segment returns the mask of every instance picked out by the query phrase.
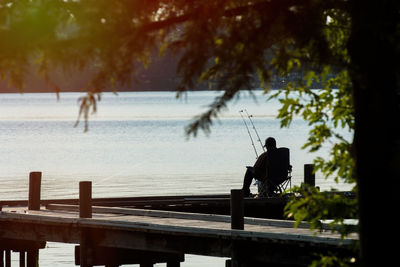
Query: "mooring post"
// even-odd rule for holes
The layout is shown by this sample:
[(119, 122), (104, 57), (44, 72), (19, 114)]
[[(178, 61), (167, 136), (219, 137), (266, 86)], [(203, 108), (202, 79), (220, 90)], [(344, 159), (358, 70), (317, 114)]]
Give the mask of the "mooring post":
[(244, 230), (244, 197), (243, 190), (241, 189), (232, 189), (231, 192), (230, 206), (231, 220), (231, 229)]
[(42, 173), (40, 172), (31, 172), (29, 176), (29, 192), (28, 209), (31, 210), (40, 210), (40, 201), (41, 181)]
[(315, 186), (315, 180), (314, 165), (312, 164), (305, 164), (304, 167), (304, 183), (311, 186)]
[[(81, 181), (79, 184), (79, 218), (92, 218), (92, 181)], [(91, 246), (90, 236), (88, 231), (84, 228), (81, 229), (80, 252), (80, 266), (87, 267), (92, 266), (90, 257), (89, 257)]]
[(92, 182), (90, 181), (81, 181), (79, 184), (79, 206), (80, 218), (92, 218)]

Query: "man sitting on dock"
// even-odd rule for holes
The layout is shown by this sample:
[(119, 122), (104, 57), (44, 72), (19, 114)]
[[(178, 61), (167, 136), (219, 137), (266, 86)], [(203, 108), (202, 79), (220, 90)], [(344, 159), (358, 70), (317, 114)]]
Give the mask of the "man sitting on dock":
[[(287, 179), (288, 169), (289, 167), (290, 169), (289, 160), (288, 148), (283, 148), (277, 149), (276, 144), (276, 140), (272, 137), (268, 137), (265, 141), (264, 147), (268, 150), (260, 155), (252, 168), (248, 166), (244, 177), (243, 186), (243, 192), (245, 197), (250, 197), (250, 186), (253, 178), (263, 183), (266, 183), (267, 190), (266, 195), (269, 196), (273, 195), (276, 190), (278, 186), (282, 181)], [(279, 154), (281, 149), (285, 149), (283, 153), (288, 153), (283, 157), (287, 157), (287, 162), (281, 162), (282, 158)], [(288, 165), (287, 167), (284, 165)], [(270, 169), (274, 169), (273, 171)]]

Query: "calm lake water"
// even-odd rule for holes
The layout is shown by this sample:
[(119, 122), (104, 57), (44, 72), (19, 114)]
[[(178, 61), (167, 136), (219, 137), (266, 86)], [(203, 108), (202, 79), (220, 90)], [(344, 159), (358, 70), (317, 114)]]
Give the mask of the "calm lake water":
[[(89, 131), (84, 134), (82, 122), (78, 127), (73, 128), (78, 112), (77, 99), (83, 94), (75, 93), (62, 93), (58, 101), (55, 94), (0, 94), (0, 146), (3, 153), (0, 154), (0, 199), (28, 199), (28, 176), (30, 171), (39, 171), (43, 173), (41, 198), (67, 198), (78, 197), (78, 182), (84, 180), (90, 180), (93, 184), (93, 197), (107, 197), (194, 194), (229, 193), (231, 188), (241, 188), (245, 165), (252, 165), (256, 158), (245, 126), (238, 110), (247, 109), (262, 140), (269, 136), (275, 136), (278, 146), (290, 147), (293, 170), (293, 184), (301, 184), (303, 172), (303, 165), (312, 162), (316, 156), (327, 156), (330, 151), (326, 148), (316, 154), (311, 154), (301, 149), (307, 138), (309, 127), (301, 118), (295, 119), (289, 129), (281, 129), (279, 120), (275, 119), (280, 104), (276, 101), (266, 103), (267, 96), (257, 91), (253, 97), (243, 91), (239, 100), (230, 104), (228, 108), (214, 124), (208, 137), (202, 132), (195, 138), (186, 138), (184, 128), (194, 116), (206, 110), (207, 106), (220, 93), (211, 91), (189, 93), (186, 98), (176, 100), (174, 92), (138, 92), (113, 94), (104, 92), (96, 114), (92, 115), (90, 119)], [(40, 252), (40, 266), (73, 266), (73, 245), (49, 243), (48, 248)], [(183, 266), (224, 266), (224, 259), (187, 255)], [(349, 189), (346, 185), (337, 185), (317, 174), (317, 183), (323, 190), (332, 188)], [(257, 150), (261, 153), (261, 146), (256, 142)], [(17, 260), (18, 255), (14, 254), (12, 259)], [(254, 132), (250, 128), (252, 136), (256, 139)]]

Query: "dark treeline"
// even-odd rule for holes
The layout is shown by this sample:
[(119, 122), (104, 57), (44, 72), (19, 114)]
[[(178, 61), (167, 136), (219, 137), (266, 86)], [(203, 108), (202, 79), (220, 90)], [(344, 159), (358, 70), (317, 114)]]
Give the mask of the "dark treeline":
[[(32, 66), (30, 72), (27, 76), (22, 91), (11, 84), (6, 80), (0, 80), (0, 93), (21, 93), (44, 92), (55, 92), (58, 90), (62, 92), (87, 92), (88, 82), (92, 72), (90, 69), (78, 72), (72, 72), (67, 74), (60, 69), (53, 69), (50, 75), (48, 82), (42, 77), (37, 74), (37, 70)], [(151, 62), (147, 68), (139, 66), (136, 75), (132, 75), (132, 83), (128, 86), (114, 88), (110, 88), (106, 91), (115, 91), (119, 92), (130, 91), (173, 91), (177, 88), (180, 78), (176, 73), (178, 59), (170, 54), (163, 57), (151, 56)], [(300, 79), (304, 76), (299, 72), (294, 72), (285, 77), (281, 77), (277, 75), (273, 75), (269, 85), (273, 89), (283, 88), (288, 82)], [(208, 84), (199, 84), (196, 90), (206, 90), (210, 89)], [(319, 83), (313, 83), (312, 88), (320, 88)]]

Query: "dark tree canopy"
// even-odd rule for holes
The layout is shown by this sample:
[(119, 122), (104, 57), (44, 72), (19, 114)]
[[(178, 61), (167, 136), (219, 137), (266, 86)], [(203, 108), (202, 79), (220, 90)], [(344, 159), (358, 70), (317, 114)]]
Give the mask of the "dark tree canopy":
[[(320, 165), (328, 174), (335, 171), (356, 181), (358, 198), (358, 212), (360, 220), (361, 261), (364, 266), (381, 266), (396, 260), (394, 246), (387, 239), (397, 225), (391, 220), (381, 220), (395, 213), (400, 169), (400, 124), (398, 120), (400, 113), (400, 1), (390, 0), (373, 1), (345, 0), (160, 0), (0, 0), (0, 74), (2, 79), (21, 89), (28, 86), (26, 77), (36, 72), (56, 92), (65, 90), (63, 82), (55, 78), (56, 72), (71, 76), (85, 72), (86, 79), (81, 89), (89, 93), (81, 102), (81, 114), (87, 118), (90, 107), (95, 109), (102, 90), (117, 90), (140, 80), (139, 71), (150, 64), (154, 53), (173, 55), (177, 58), (178, 94), (204, 86), (224, 92), (210, 106), (207, 112), (198, 116), (186, 130), (195, 136), (199, 128), (208, 131), (212, 122), (226, 106), (227, 102), (239, 96), (242, 90), (250, 91), (256, 88), (269, 89), (271, 79), (276, 75), (284, 77), (294, 72), (301, 73), (300, 78), (287, 86), (285, 92), (295, 90), (310, 97), (308, 102), (290, 98), (288, 92), (281, 100), (283, 105), (280, 115), (283, 127), (289, 125), (293, 114), (300, 114), (314, 126), (307, 145), (313, 151), (331, 137), (342, 138), (326, 126), (328, 122), (354, 129), (354, 142), (338, 142), (333, 152), (336, 160), (326, 164), (322, 160)], [(311, 91), (311, 84), (316, 81), (320, 82), (324, 90), (322, 96)], [(379, 256), (378, 248), (384, 248), (384, 257)], [(391, 184), (387, 187), (381, 184), (387, 181)]]
[(133, 75), (142, 65), (149, 65), (154, 49), (176, 54), (179, 61), (177, 71), (181, 78), (176, 90), (180, 92), (196, 89), (202, 83), (225, 92), (189, 131), (195, 134), (199, 126), (207, 131), (210, 121), (225, 107), (225, 103), (233, 98), (242, 90), (251, 90), (257, 87), (267, 87), (272, 74), (292, 71), (297, 68), (320, 68), (327, 63), (339, 68), (347, 64), (343, 51), (343, 41), (339, 40), (337, 45), (331, 41), (337, 38), (331, 28), (342, 27), (339, 35), (349, 27), (349, 20), (346, 14), (347, 1), (151, 1), (120, 0), (116, 1), (101, 0), (63, 1), (45, 0), (35, 1), (24, 0), (20, 1), (2, 1), (0, 10), (2, 20), (0, 34), (3, 41), (0, 50), (2, 75), (17, 87), (24, 88), (24, 77), (30, 70), (29, 65), (34, 63), (39, 74), (57, 91), (63, 91), (63, 82), (56, 83), (51, 72), (60, 69), (67, 71), (86, 70), (89, 75), (84, 89), (92, 93), (121, 88), (138, 78)]

